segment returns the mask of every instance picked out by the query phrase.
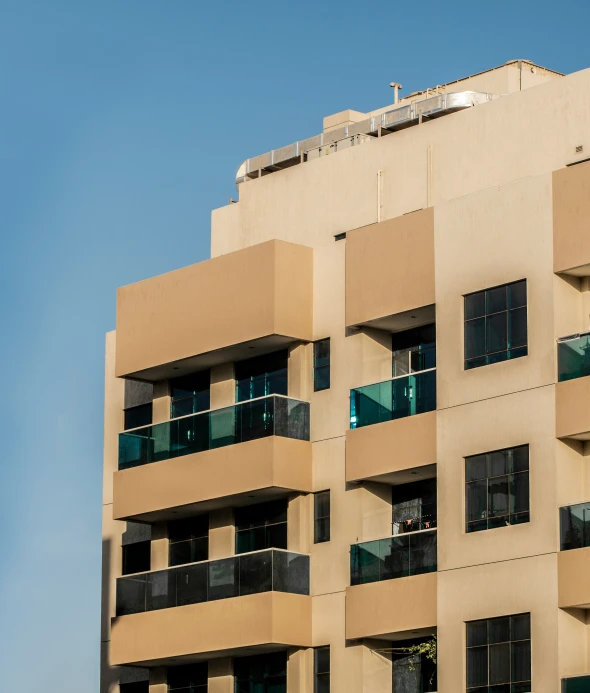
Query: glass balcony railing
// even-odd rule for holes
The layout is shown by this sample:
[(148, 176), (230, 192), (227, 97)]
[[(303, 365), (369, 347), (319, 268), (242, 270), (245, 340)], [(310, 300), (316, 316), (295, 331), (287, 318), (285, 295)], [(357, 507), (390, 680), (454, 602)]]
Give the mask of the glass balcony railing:
[(588, 693), (590, 690), (590, 675), (584, 675), (586, 676), (581, 676), (564, 679), (562, 678), (561, 693)]
[(365, 386), (351, 390), (350, 397), (350, 425), (351, 429), (436, 410), (436, 369), (432, 369), (375, 384)]
[(558, 341), (558, 381), (560, 382), (581, 377), (590, 376), (590, 333), (586, 333)]
[(118, 616), (205, 602), (272, 591), (309, 595), (309, 556), (276, 549), (268, 549), (222, 559), (191, 564), (180, 567), (122, 577), (117, 580), (116, 595), (116, 612)]
[(437, 530), (431, 530), (400, 535), (353, 545), (351, 547), (350, 561), (351, 575), (351, 585), (358, 585), (437, 571)]
[(119, 435), (119, 470), (235, 444), (274, 435), (309, 441), (309, 403), (277, 395), (273, 395), (224, 408), (195, 414), (124, 432)]
[(590, 502), (580, 504), (560, 507), (560, 524), (561, 550), (567, 550), (587, 547), (590, 546)]

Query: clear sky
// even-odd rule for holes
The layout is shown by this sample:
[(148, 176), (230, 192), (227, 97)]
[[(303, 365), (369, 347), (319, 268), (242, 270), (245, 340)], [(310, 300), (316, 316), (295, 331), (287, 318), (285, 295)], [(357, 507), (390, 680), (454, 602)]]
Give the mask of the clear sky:
[(588, 0), (522, 2), (458, 0), (385, 3), (339, 1), (201, 0), (0, 0), (0, 259), (1, 377), (0, 576), (0, 686), (4, 691), (98, 693), (104, 333), (115, 327), (115, 287), (208, 258), (211, 210), (235, 196), (234, 175), (243, 159), (321, 132), (322, 117), (350, 107), (364, 112), (391, 103), (390, 81), (401, 81), (405, 94), (477, 72), (515, 58), (526, 58), (561, 72), (573, 72), (590, 66)]

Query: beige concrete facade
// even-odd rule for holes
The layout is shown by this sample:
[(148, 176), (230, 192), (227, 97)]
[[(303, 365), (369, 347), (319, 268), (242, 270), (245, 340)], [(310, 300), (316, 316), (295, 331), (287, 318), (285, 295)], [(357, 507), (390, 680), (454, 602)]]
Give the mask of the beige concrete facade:
[[(330, 645), (331, 689), (337, 693), (413, 693), (393, 689), (392, 652), (398, 642), (437, 635), (438, 693), (466, 691), (466, 621), (529, 613), (531, 621), (531, 692), (556, 693), (563, 678), (590, 674), (590, 547), (562, 551), (560, 507), (590, 502), (590, 375), (558, 383), (557, 339), (590, 330), (590, 163), (582, 160), (590, 150), (590, 70), (564, 76), (522, 60), (440, 87), (438, 93), (475, 89), (493, 94), (492, 101), (240, 184), (238, 203), (212, 211), (211, 259), (119, 290), (116, 333), (107, 336), (103, 540), (102, 693), (119, 693), (119, 684), (133, 676), (148, 679), (150, 693), (166, 692), (166, 668), (193, 661), (209, 661), (209, 691), (234, 693), (232, 658), (280, 650), (287, 652), (287, 693), (313, 693), (313, 648)], [(116, 617), (117, 580), (122, 574), (121, 548), (128, 521), (151, 527), (151, 571), (168, 568), (169, 521), (209, 512), (209, 561), (235, 555), (237, 510), (276, 497), (288, 499), (287, 551), (309, 555), (309, 595), (269, 592)], [(170, 378), (211, 367), (211, 410), (235, 403), (237, 360), (288, 348), (288, 397), (309, 403), (309, 442), (277, 435), (117, 471), (117, 436), (123, 429), (126, 379), (154, 382), (153, 422), (170, 419)], [(437, 571), (351, 586), (351, 545), (391, 537), (394, 489), (420, 479), (437, 479)], [(350, 429), (350, 390), (392, 379), (392, 334), (429, 323), (436, 323), (436, 410)], [(467, 533), (465, 457), (528, 444), (530, 521)], [(526, 279), (527, 355), (471, 369), (464, 368), (464, 297), (468, 294)], [(315, 392), (313, 385), (313, 341), (330, 338), (330, 388)], [(314, 544), (314, 493), (330, 490), (330, 541)], [(368, 115), (350, 110), (325, 118), (325, 131), (362, 120)]]

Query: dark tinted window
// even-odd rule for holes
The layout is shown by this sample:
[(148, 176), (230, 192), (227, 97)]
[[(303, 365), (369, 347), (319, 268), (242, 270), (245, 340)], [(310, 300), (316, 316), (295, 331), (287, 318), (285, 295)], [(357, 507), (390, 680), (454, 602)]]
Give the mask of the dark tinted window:
[(330, 689), (330, 649), (329, 645), (324, 647), (319, 647), (314, 649), (314, 693), (329, 693)]
[(314, 343), (314, 391), (320, 391), (330, 388), (330, 339), (325, 339), (318, 342)]
[[(405, 692), (414, 693), (431, 693), (437, 691), (437, 673), (436, 662), (425, 653), (411, 651), (416, 647), (432, 640), (432, 638), (419, 638), (408, 640), (396, 641), (392, 643), (392, 668), (393, 678), (392, 685), (393, 693)], [(436, 649), (434, 649), (434, 659), (436, 659)]]
[(145, 681), (129, 683), (121, 683), (119, 686), (120, 693), (149, 693), (149, 681), (145, 679)]
[(171, 418), (175, 418), (208, 410), (210, 407), (210, 371), (207, 370), (171, 380)]
[(288, 395), (288, 350), (283, 350), (266, 355), (255, 357), (235, 364), (236, 389), (236, 401), (239, 402), (274, 394)]
[(194, 664), (169, 668), (167, 672), (168, 692), (185, 693), (206, 693), (208, 682), (208, 666), (206, 662)]
[(392, 486), (392, 511), (393, 535), (421, 530), (432, 529), (437, 526), (437, 492), (436, 479), (429, 479), (406, 484)]
[(122, 574), (124, 575), (149, 571), (151, 566), (151, 541), (143, 541), (124, 545), (122, 548)]
[(269, 548), (287, 548), (287, 499), (240, 508), (236, 508), (235, 513), (236, 541), (236, 550), (237, 554)]
[(321, 543), (330, 541), (330, 491), (323, 491), (314, 494), (314, 543)]
[(466, 500), (466, 532), (473, 532), (527, 522), (530, 520), (529, 507), (529, 445), (524, 445), (465, 458)]
[(208, 514), (196, 517), (168, 523), (169, 549), (169, 565), (173, 566), (208, 560), (208, 545), (209, 519)]
[(153, 411), (152, 403), (151, 403), (141, 405), (132, 407), (124, 410), (124, 426), (125, 430), (136, 428), (152, 424), (152, 409)]
[(528, 337), (526, 291), (526, 280), (517, 282), (466, 295), (464, 299), (464, 348), (465, 370), (527, 355), (528, 351), (527, 341)]
[(531, 661), (530, 614), (518, 615), (466, 623), (467, 661), (467, 693), (526, 693), (531, 690)]
[(286, 652), (280, 652), (248, 657), (234, 658), (234, 671), (235, 693), (286, 693), (286, 671), (287, 657)]

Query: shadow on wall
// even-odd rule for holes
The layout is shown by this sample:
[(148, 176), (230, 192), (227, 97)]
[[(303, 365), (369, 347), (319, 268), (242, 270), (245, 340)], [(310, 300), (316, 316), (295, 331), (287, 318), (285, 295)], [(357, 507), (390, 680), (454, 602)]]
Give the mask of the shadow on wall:
[(118, 693), (120, 684), (133, 683), (149, 680), (149, 670), (135, 667), (113, 667), (109, 665), (110, 656), (110, 630), (111, 612), (110, 607), (113, 603), (111, 599), (111, 565), (112, 539), (102, 539), (102, 580), (101, 623), (101, 656), (100, 693)]

